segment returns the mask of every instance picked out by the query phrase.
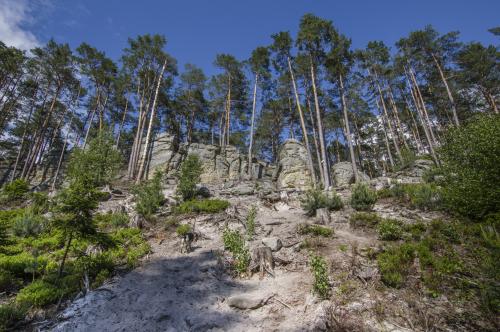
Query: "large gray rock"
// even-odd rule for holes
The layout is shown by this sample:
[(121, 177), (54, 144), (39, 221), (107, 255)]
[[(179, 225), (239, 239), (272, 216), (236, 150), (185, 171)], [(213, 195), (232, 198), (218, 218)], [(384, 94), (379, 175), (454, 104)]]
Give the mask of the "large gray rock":
[[(335, 185), (339, 187), (346, 186), (355, 182), (354, 172), (353, 171), (351, 162), (339, 162), (333, 165), (332, 168), (333, 177)], [(364, 173), (358, 170), (358, 177), (360, 181), (366, 182), (370, 180), (370, 177)]]
[(292, 139), (287, 139), (280, 149), (279, 154), (277, 185), (278, 190), (294, 189), (303, 191), (311, 188), (311, 175), (308, 166), (306, 149), (299, 141)]
[[(162, 170), (169, 175), (178, 170), (180, 165), (187, 155), (192, 154), (198, 155), (203, 167), (203, 171), (201, 175), (201, 182), (205, 184), (216, 184), (231, 180), (236, 181), (243, 179), (247, 177), (247, 156), (241, 153), (233, 146), (226, 146), (225, 149), (215, 145), (197, 143), (193, 143), (189, 145), (182, 143), (177, 146), (172, 136), (162, 132), (162, 134), (157, 135), (152, 145), (151, 161), (149, 162), (148, 173), (148, 178), (152, 177), (156, 169)], [(256, 161), (253, 166), (253, 173), (255, 179), (271, 178), (271, 174), (272, 170), (267, 170), (268, 166), (266, 162)]]
[(264, 305), (269, 300), (269, 296), (267, 297), (251, 297), (247, 295), (237, 295), (230, 297), (227, 301), (228, 305), (235, 308), (244, 310), (251, 309), (251, 310), (256, 309)]
[(282, 248), (282, 244), (281, 240), (277, 237), (270, 237), (268, 238), (263, 238), (262, 240), (262, 244), (269, 248), (274, 252), (278, 251)]

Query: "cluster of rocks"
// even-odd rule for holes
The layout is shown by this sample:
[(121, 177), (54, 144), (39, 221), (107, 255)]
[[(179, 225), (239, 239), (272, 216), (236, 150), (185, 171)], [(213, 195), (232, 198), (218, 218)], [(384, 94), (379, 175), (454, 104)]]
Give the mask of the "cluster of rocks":
[(252, 163), (252, 177), (248, 173), (248, 159), (246, 155), (240, 152), (233, 146), (222, 147), (214, 145), (197, 143), (177, 145), (173, 137), (165, 133), (158, 135), (152, 145), (151, 157), (148, 167), (148, 177), (152, 177), (156, 170), (166, 171), (167, 177), (172, 176), (179, 168), (183, 160), (190, 154), (194, 154), (198, 156), (203, 166), (203, 171), (201, 175), (201, 182), (205, 185), (219, 185), (218, 190), (220, 194), (247, 195), (261, 193), (265, 195), (277, 190), (306, 190), (311, 187), (310, 175), (307, 166), (307, 156), (305, 148), (299, 141), (292, 139), (286, 140), (279, 151), (279, 161), (277, 165), (273, 165), (264, 161), (254, 159)]
[[(312, 187), (310, 172), (308, 167), (306, 149), (302, 143), (294, 139), (287, 139), (280, 148), (276, 165), (256, 159), (252, 161), (252, 176), (249, 175), (247, 154), (241, 153), (235, 146), (226, 146), (225, 148), (215, 145), (196, 143), (189, 144), (184, 143), (176, 144), (174, 138), (168, 134), (164, 133), (158, 135), (152, 145), (151, 157), (148, 167), (148, 176), (151, 177), (157, 169), (164, 171), (169, 179), (175, 184), (175, 175), (186, 156), (190, 154), (197, 154), (204, 168), (200, 178), (203, 185), (222, 196), (235, 195), (256, 195), (263, 197), (277, 195), (278, 192), (302, 192)], [(434, 165), (431, 160), (417, 159), (409, 168), (385, 176), (372, 179), (364, 173), (358, 170), (358, 176), (361, 181), (371, 184), (377, 190), (390, 186), (395, 183), (421, 183), (423, 174)], [(355, 182), (355, 176), (350, 162), (338, 162), (332, 166), (332, 175), (334, 184), (338, 189), (347, 187)]]

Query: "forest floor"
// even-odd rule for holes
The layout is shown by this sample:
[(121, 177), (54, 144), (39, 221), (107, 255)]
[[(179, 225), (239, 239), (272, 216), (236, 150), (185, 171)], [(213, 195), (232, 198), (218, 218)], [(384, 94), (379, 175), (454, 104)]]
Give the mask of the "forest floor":
[[(349, 225), (349, 217), (354, 211), (349, 207), (332, 214), (332, 224), (326, 225), (335, 231), (330, 238), (297, 233), (298, 224), (313, 223), (313, 219), (305, 216), (297, 201), (267, 205), (252, 196), (229, 199), (243, 217), (251, 206), (257, 206), (257, 223), (256, 234), (248, 244), (251, 249), (258, 246), (264, 237), (279, 237), (284, 247), (273, 255), (287, 263), (276, 265), (274, 278), (267, 274), (261, 281), (259, 273), (247, 277), (236, 276), (228, 270), (227, 253), (223, 252), (222, 233), (226, 223), (232, 228), (243, 230), (242, 222), (212, 216), (194, 216), (182, 218), (180, 223), (192, 223), (196, 220), (196, 230), (203, 235), (193, 246), (193, 250), (187, 254), (180, 254), (180, 241), (174, 231), (159, 227), (150, 230), (149, 236), (152, 252), (139, 267), (127, 274), (115, 277), (86, 296), (75, 301), (61, 313), (53, 324), (44, 329), (55, 331), (306, 331), (319, 330), (374, 331), (407, 331), (434, 330), (424, 326), (439, 326), (446, 315), (461, 309), (453, 307), (444, 296), (432, 299), (415, 297), (414, 291), (387, 288), (381, 282), (374, 254), (380, 249), (381, 243), (374, 232), (352, 229)], [(330, 268), (331, 298), (322, 301), (312, 293), (313, 278), (309, 264), (311, 251), (324, 256)], [(411, 210), (380, 199), (373, 209), (383, 217), (396, 217), (407, 222), (431, 220), (442, 216), (438, 213)], [(236, 302), (255, 308), (241, 310), (229, 305)], [(349, 192), (339, 192), (344, 199), (349, 196)]]

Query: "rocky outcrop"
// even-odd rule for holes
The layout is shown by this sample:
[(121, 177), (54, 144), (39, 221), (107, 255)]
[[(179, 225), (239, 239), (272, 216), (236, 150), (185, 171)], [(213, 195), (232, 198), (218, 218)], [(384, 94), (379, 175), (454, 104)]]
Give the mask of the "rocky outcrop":
[(276, 181), (277, 181), (277, 190), (287, 190), (291, 189), (298, 190), (306, 190), (311, 188), (311, 176), (307, 164), (307, 153), (305, 147), (299, 141), (292, 139), (287, 139), (280, 149)]
[[(248, 178), (247, 173), (247, 156), (241, 153), (233, 146), (228, 146), (223, 149), (220, 146), (197, 143), (193, 143), (189, 145), (182, 143), (177, 146), (172, 136), (165, 133), (158, 135), (152, 145), (151, 160), (149, 164), (149, 168), (148, 177), (152, 177), (156, 169), (164, 171), (168, 174), (175, 172), (188, 154), (197, 154), (203, 165), (203, 171), (201, 175), (201, 183), (210, 184), (222, 183), (228, 181), (236, 181)], [(253, 165), (253, 173), (256, 179), (270, 178), (273, 173), (273, 168), (265, 162), (259, 161), (255, 161)]]
[(307, 157), (305, 147), (299, 142), (292, 139), (285, 141), (280, 150), (279, 161), (277, 166), (258, 160), (252, 162), (254, 179), (250, 179), (247, 173), (248, 163), (246, 154), (240, 153), (235, 146), (226, 146), (224, 150), (220, 146), (197, 143), (176, 145), (174, 139), (169, 135), (164, 133), (157, 136), (152, 145), (151, 158), (148, 169), (148, 177), (151, 178), (157, 169), (165, 172), (169, 176), (173, 175), (187, 155), (192, 154), (198, 155), (203, 165), (203, 171), (201, 175), (202, 184), (221, 185), (221, 194), (247, 195), (252, 194), (268, 195), (276, 190), (308, 190), (311, 186), (311, 179), (307, 164)]
[(418, 183), (423, 181), (422, 177), (425, 173), (427, 171), (433, 167), (434, 165), (433, 161), (426, 159), (416, 159), (411, 166), (406, 169), (393, 173), (394, 182), (399, 183)]
[[(355, 182), (354, 172), (353, 171), (351, 162), (338, 162), (332, 166), (332, 172), (335, 185), (339, 187), (346, 186)], [(358, 176), (361, 181), (368, 181), (371, 179), (366, 174), (358, 170)]]

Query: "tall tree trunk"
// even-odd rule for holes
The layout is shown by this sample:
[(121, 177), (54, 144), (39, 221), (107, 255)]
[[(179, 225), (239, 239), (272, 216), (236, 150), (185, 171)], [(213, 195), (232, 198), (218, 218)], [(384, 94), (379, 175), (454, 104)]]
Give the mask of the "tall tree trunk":
[(410, 75), (414, 85), (414, 87), (416, 91), (416, 95), (418, 98), (420, 102), (422, 112), (427, 123), (428, 129), (434, 145), (437, 143), (432, 126), (432, 124), (428, 115), (428, 114), (424, 100), (417, 81), (416, 78), (415, 74), (412, 68), (410, 67), (409, 69)]
[(310, 175), (314, 186), (316, 186), (316, 182), (317, 180), (315, 171), (313, 165), (308, 136), (307, 131), (305, 124), (304, 117), (301, 106), (297, 88), (293, 71), (290, 58), (288, 57), (287, 59), (289, 71), (292, 82), (295, 98), (296, 104), (299, 114), (300, 122), (302, 130), (303, 135), (304, 143), (306, 150), (308, 160), (307, 160), (309, 168), (311, 174)]
[(310, 69), (312, 85), (316, 112), (318, 131), (319, 138), (320, 144), (320, 150), (322, 158), (322, 164), (324, 175), (325, 182), (324, 183), (324, 190), (329, 190), (331, 186), (331, 182), (329, 169), (329, 165), (326, 153), (326, 148), (322, 122), (320, 110), (315, 79), (315, 72), (313, 64), (310, 58)]
[(35, 140), (34, 150), (30, 161), (26, 170), (21, 176), (24, 180), (30, 175), (32, 170), (41, 146), (44, 139), (45, 133), (47, 127), (55, 106), (57, 99), (62, 88), (62, 84), (58, 84), (52, 101), (48, 112), (42, 125), (41, 131), (38, 140)]
[(384, 118), (382, 114), (381, 108), (378, 100), (376, 98), (376, 103), (379, 115), (381, 119), (382, 123), (382, 127), (384, 135), (384, 141), (386, 146), (387, 154), (389, 159), (390, 165), (391, 163), (391, 168), (394, 168), (394, 160), (392, 156), (392, 152), (391, 152), (388, 138), (387, 133), (385, 126), (385, 123)]
[(315, 125), (313, 113), (311, 105), (309, 98), (309, 94), (306, 93), (307, 106), (313, 132), (314, 145), (315, 149), (316, 156), (318, 164), (318, 169), (320, 170), (321, 182), (324, 183), (324, 171), (322, 166), (321, 168), (321, 158), (318, 141), (317, 134), (315, 127)]
[(436, 56), (432, 53), (431, 54), (431, 55), (437, 68), (444, 85), (446, 89), (451, 106), (453, 115), (453, 118), (456, 126), (460, 126), (460, 125), (457, 113), (456, 106), (453, 95), (452, 94), (442, 69)]
[(250, 139), (248, 151), (248, 170), (247, 174), (252, 178), (253, 178), (252, 154), (253, 143), (254, 125), (255, 118), (256, 102), (257, 89), (258, 79), (258, 73), (256, 73), (255, 76), (254, 88), (253, 93), (253, 100), (252, 111), (251, 122), (250, 135)]
[(139, 171), (136, 181), (136, 184), (140, 182), (143, 176), (146, 162), (151, 134), (154, 121), (157, 101), (160, 87), (162, 78), (167, 64), (167, 60), (165, 58), (160, 74), (158, 78), (156, 89), (149, 121), (149, 124), (146, 136), (145, 146), (143, 154), (140, 162)]
[(388, 90), (389, 92), (389, 97), (396, 122), (396, 126), (397, 126), (400, 137), (406, 149), (409, 150), (409, 147), (404, 134), (403, 127), (401, 126), (401, 122), (399, 118), (399, 112), (393, 96), (392, 88), (389, 86)]
[(423, 128), (428, 143), (429, 149), (429, 151), (436, 165), (439, 165), (439, 162), (435, 153), (434, 148), (434, 142), (430, 133), (430, 129), (424, 118), (423, 112), (420, 108), (419, 100), (418, 99), (416, 95), (417, 94), (413, 86), (410, 82), (409, 78), (407, 76), (408, 83), (413, 101), (418, 115)]
[(402, 161), (402, 157), (397, 140), (396, 134), (395, 133), (390, 122), (387, 112), (387, 110), (383, 94), (377, 77), (375, 77), (375, 83), (377, 87), (383, 111), (383, 117), (385, 118), (384, 122), (387, 124), (391, 138), (395, 147), (396, 152), (400, 161)]
[(352, 167), (355, 178), (355, 182), (358, 183), (359, 181), (359, 176), (356, 163), (354, 151), (352, 141), (352, 137), (351, 137), (349, 121), (347, 111), (347, 106), (345, 98), (343, 79), (341, 73), (339, 76), (340, 92), (342, 103), (346, 136), (350, 154)]
[(128, 108), (128, 98), (126, 98), (126, 102), (124, 111), (120, 124), (115, 144), (115, 145), (117, 149), (120, 141), (121, 135), (126, 117)]

